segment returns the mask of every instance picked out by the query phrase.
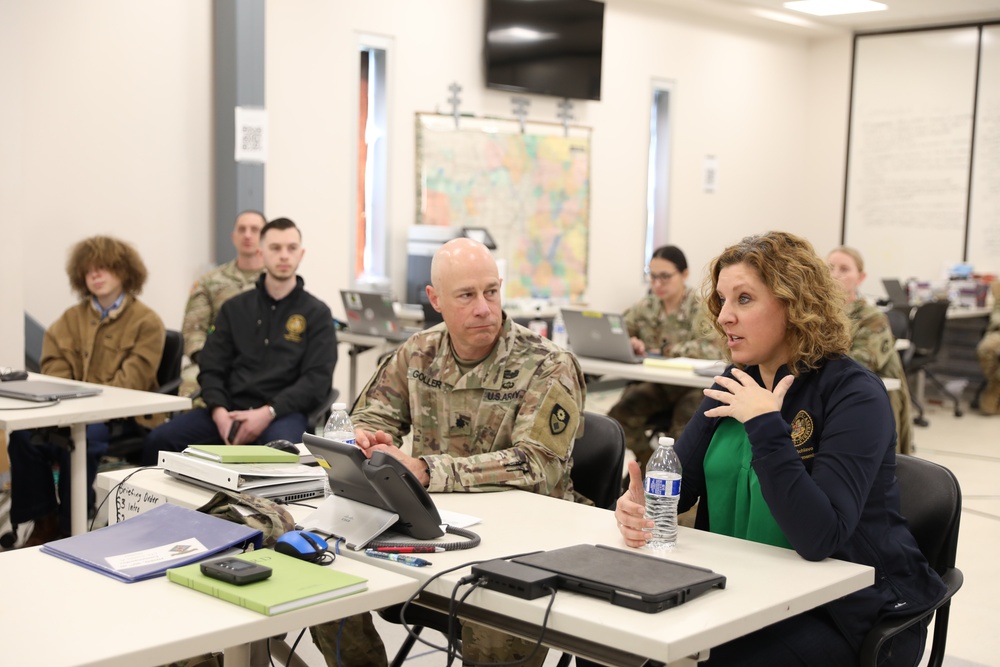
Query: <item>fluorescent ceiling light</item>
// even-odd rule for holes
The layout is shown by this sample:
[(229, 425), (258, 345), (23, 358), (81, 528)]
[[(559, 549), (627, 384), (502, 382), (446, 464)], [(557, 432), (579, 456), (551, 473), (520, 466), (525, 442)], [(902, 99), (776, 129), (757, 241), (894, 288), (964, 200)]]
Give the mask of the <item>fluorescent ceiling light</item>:
[(554, 33), (548, 32), (543, 32), (533, 29), (520, 26), (512, 26), (510, 27), (493, 30), (488, 33), (488, 37), (489, 41), (503, 44), (514, 44), (543, 41), (552, 39), (558, 36)]
[(826, 16), (859, 13), (884, 10), (888, 8), (886, 4), (869, 0), (799, 0), (784, 3), (784, 8), (819, 16)]
[(819, 29), (824, 27), (811, 20), (777, 11), (760, 8), (749, 8), (750, 13), (762, 18), (774, 21), (805, 28)]

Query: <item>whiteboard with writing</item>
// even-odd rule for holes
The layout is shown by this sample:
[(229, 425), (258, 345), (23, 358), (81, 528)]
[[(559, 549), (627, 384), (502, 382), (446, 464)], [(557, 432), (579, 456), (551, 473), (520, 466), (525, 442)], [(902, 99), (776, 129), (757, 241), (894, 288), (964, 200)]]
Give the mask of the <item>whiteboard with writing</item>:
[(860, 35), (856, 40), (845, 212), (845, 241), (865, 255), (867, 272), (876, 285), (881, 277), (941, 279), (944, 266), (962, 261), (965, 250), (979, 31), (977, 26), (879, 35)]
[(968, 258), (977, 271), (1000, 274), (1000, 26), (984, 27), (980, 62), (979, 89), (977, 101), (975, 142), (971, 193)]

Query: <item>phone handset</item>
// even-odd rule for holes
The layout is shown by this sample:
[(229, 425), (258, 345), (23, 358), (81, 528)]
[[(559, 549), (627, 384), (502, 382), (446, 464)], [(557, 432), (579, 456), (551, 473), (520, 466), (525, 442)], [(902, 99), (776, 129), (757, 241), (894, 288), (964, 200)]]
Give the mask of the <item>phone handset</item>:
[(428, 492), (403, 463), (385, 452), (375, 451), (364, 466), (364, 473), (383, 500), (399, 517), (398, 526), (400, 530), (418, 539), (431, 539), (443, 535), (440, 516)]

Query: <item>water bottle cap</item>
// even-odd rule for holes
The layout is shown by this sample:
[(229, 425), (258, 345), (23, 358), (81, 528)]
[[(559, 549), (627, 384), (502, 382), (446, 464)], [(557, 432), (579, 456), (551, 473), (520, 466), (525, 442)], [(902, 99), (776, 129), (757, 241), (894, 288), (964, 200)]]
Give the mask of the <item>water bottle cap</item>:
[(673, 446), (674, 442), (673, 438), (665, 436), (660, 436), (658, 442), (658, 446), (662, 446), (666, 445)]
[(332, 406), (332, 410), (335, 411), (346, 411), (347, 405), (346, 407), (346, 403), (334, 403)]

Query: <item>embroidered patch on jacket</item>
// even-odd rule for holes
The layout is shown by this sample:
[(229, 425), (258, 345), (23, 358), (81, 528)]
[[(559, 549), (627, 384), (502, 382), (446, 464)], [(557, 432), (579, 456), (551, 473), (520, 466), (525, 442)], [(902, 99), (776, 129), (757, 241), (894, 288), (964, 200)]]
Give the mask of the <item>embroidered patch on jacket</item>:
[(306, 329), (306, 319), (301, 315), (296, 314), (289, 317), (286, 323), (286, 332), (284, 336), (285, 339), (292, 342), (300, 342), (302, 338), (302, 334)]
[(802, 459), (814, 457), (815, 452), (813, 447), (805, 447), (806, 443), (811, 439), (814, 431), (814, 424), (811, 416), (803, 410), (800, 410), (791, 423), (791, 434), (794, 446)]
[(553, 407), (549, 419), (550, 432), (554, 435), (559, 435), (563, 433), (569, 425), (570, 417), (568, 411), (556, 402)]

